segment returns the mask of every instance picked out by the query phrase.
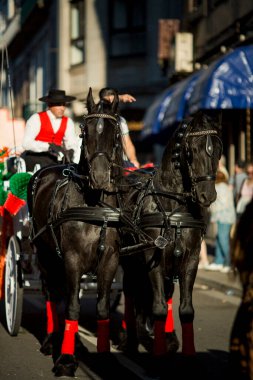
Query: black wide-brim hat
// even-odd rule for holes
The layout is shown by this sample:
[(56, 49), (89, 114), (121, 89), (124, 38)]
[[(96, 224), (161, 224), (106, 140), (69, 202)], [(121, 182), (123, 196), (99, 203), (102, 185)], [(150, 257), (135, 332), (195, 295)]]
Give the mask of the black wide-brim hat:
[(39, 100), (48, 103), (56, 104), (61, 103), (67, 103), (72, 101), (76, 99), (76, 97), (66, 95), (64, 90), (62, 90), (52, 89), (51, 91), (50, 89), (48, 95), (43, 97), (39, 98)]

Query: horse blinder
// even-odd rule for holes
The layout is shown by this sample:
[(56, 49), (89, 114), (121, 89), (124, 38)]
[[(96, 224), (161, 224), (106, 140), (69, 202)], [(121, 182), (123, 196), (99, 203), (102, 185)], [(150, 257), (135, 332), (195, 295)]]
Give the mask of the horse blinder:
[(214, 150), (212, 140), (210, 135), (207, 135), (206, 138), (206, 153), (211, 157), (213, 154)]

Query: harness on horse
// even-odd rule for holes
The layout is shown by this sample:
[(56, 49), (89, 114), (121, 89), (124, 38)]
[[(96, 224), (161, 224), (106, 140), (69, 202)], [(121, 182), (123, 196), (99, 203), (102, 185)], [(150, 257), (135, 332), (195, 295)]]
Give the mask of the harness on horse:
[[(158, 197), (161, 196), (177, 199), (183, 206), (186, 202), (185, 196), (190, 196), (189, 193), (183, 193), (165, 192), (155, 188), (153, 182), (155, 170), (149, 179), (142, 185), (142, 189), (138, 189), (139, 193), (138, 200), (133, 213), (129, 218), (125, 212), (124, 207), (114, 208), (106, 204), (101, 201), (97, 206), (89, 207), (90, 206), (74, 207), (64, 209), (64, 200), (61, 211), (55, 216), (53, 207), (58, 191), (64, 187), (66, 195), (69, 182), (78, 178), (75, 174), (56, 182), (50, 204), (47, 224), (34, 234), (31, 240), (35, 241), (38, 237), (49, 229), (55, 244), (57, 255), (61, 257), (59, 245), (54, 231), (62, 224), (69, 221), (78, 221), (102, 227), (101, 228), (99, 250), (103, 251), (104, 248), (105, 234), (107, 227), (118, 228), (120, 231), (125, 228), (138, 238), (139, 243), (129, 246), (121, 247), (120, 254), (125, 255), (133, 254), (154, 247), (164, 249), (168, 243), (169, 228), (176, 228), (175, 252), (175, 256), (180, 256), (179, 243), (182, 228), (201, 228), (203, 235), (207, 226), (203, 219), (195, 219), (190, 213), (180, 212), (181, 206), (170, 212), (165, 211)], [(154, 197), (159, 208), (159, 212), (148, 214), (140, 215), (144, 198), (150, 195)], [(158, 227), (164, 229), (164, 234), (153, 240), (143, 230), (148, 227)], [(73, 174), (73, 166), (63, 171)], [(123, 204), (120, 200), (118, 204)], [(139, 187), (139, 181), (136, 186)]]
[[(138, 193), (137, 201), (134, 207), (132, 214), (127, 213), (119, 193), (119, 187), (116, 191), (119, 206), (115, 208), (101, 201), (94, 207), (86, 206), (73, 207), (64, 209), (64, 201), (61, 210), (57, 215), (54, 215), (53, 208), (54, 201), (59, 190), (65, 186), (67, 194), (68, 184), (72, 181), (83, 184), (88, 181), (88, 177), (78, 173), (75, 167), (72, 164), (64, 168), (63, 173), (64, 179), (57, 181), (51, 201), (49, 214), (47, 224), (38, 231), (32, 238), (33, 241), (49, 229), (55, 244), (57, 253), (61, 258), (61, 254), (55, 233), (55, 229), (64, 223), (70, 221), (78, 221), (102, 227), (101, 228), (98, 251), (103, 252), (104, 248), (106, 229), (109, 227), (117, 228), (122, 236), (126, 231), (134, 237), (135, 244), (120, 247), (120, 255), (128, 255), (152, 248), (164, 249), (171, 240), (171, 230), (175, 228), (174, 251), (174, 255), (177, 259), (181, 256), (182, 252), (180, 244), (180, 240), (183, 228), (193, 228), (200, 229), (203, 237), (206, 230), (207, 225), (205, 220), (200, 217), (196, 218), (189, 212), (182, 211), (184, 207), (189, 199), (193, 202), (195, 201), (195, 187), (198, 182), (214, 180), (216, 174), (209, 174), (205, 176), (198, 177), (194, 177), (191, 165), (191, 152), (187, 138), (195, 136), (206, 136), (206, 152), (210, 157), (213, 153), (213, 146), (210, 136), (215, 134), (218, 139), (217, 130), (206, 130), (194, 132), (187, 132), (187, 125), (183, 124), (177, 135), (177, 142), (175, 146), (173, 158), (175, 168), (180, 169), (182, 160), (181, 155), (181, 144), (183, 137), (185, 142), (186, 156), (186, 163), (191, 184), (191, 190), (188, 192), (171, 192), (157, 187), (154, 182), (157, 171), (155, 168), (152, 173), (148, 172), (148, 178), (144, 181), (138, 179), (138, 170), (133, 173), (137, 180), (124, 186), (134, 187)], [(150, 213), (142, 214), (144, 200), (147, 196), (151, 196), (156, 203), (158, 211), (154, 213)], [(167, 198), (176, 200), (179, 206), (170, 211), (166, 211), (160, 198)], [(148, 227), (159, 228), (164, 232), (154, 240), (144, 231)], [(104, 118), (109, 118), (116, 122), (118, 120), (114, 117), (106, 114), (92, 114), (85, 117), (90, 118), (94, 117), (99, 118), (100, 122)], [(113, 166), (118, 164), (114, 163), (115, 152), (112, 159), (108, 158)], [(96, 155), (101, 154), (106, 154), (103, 152), (96, 152)], [(84, 129), (82, 129), (82, 137), (84, 137)], [(87, 149), (84, 143), (82, 149)], [(95, 156), (92, 156), (90, 160), (94, 160)], [(98, 123), (98, 133), (100, 128)]]

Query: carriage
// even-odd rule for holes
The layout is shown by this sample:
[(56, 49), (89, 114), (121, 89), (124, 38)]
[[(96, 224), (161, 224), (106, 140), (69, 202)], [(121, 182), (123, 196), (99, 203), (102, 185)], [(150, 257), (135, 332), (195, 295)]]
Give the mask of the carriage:
[[(167, 355), (166, 328), (168, 314), (168, 304), (172, 299), (175, 280), (180, 282), (180, 302), (179, 313), (182, 329), (182, 354), (195, 355), (193, 324), (194, 316), (192, 293), (198, 266), (200, 246), (206, 227), (205, 215), (209, 206), (215, 199), (215, 176), (222, 150), (220, 122), (215, 118), (206, 116), (202, 113), (181, 123), (167, 144), (160, 167), (148, 172), (135, 172), (128, 177), (124, 176), (123, 151), (117, 115), (118, 97), (115, 93), (113, 104), (101, 102), (96, 105), (90, 89), (87, 99), (88, 112), (81, 127), (82, 144), (80, 162), (76, 165), (59, 165), (41, 169), (29, 180), (27, 205), (33, 221), (32, 240), (36, 248), (36, 259), (40, 264), (42, 279), (50, 325), (40, 351), (48, 354), (52, 347), (54, 334), (59, 333), (55, 305), (64, 293), (67, 297), (65, 319), (65, 328), (60, 352), (54, 363), (55, 376), (74, 376), (78, 364), (75, 358), (75, 335), (78, 331), (78, 322), (80, 310), (79, 295), (83, 275), (96, 270), (97, 290), (97, 351), (101, 353), (110, 352), (110, 293), (119, 264), (124, 268), (123, 290), (125, 297), (125, 319), (127, 335), (126, 349), (136, 353), (138, 346), (135, 317), (141, 312), (152, 318), (154, 335), (153, 352), (155, 356)], [(13, 296), (12, 311), (16, 308), (16, 296), (19, 292), (20, 267), (12, 264), (19, 261), (20, 255), (14, 235), (7, 250), (13, 256), (9, 271), (18, 280), (8, 287)]]

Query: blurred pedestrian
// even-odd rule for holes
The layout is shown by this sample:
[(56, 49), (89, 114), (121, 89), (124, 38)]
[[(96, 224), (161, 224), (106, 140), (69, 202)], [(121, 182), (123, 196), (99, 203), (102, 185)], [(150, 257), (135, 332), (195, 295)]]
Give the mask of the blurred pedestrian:
[(229, 173), (226, 167), (226, 157), (223, 155), (222, 155), (219, 161), (218, 168), (225, 176), (226, 180), (229, 181)]
[(252, 199), (253, 197), (253, 162), (249, 162), (246, 166), (246, 168), (247, 178), (242, 182), (241, 187), (239, 194), (238, 199), (236, 206), (236, 210), (237, 218), (238, 220), (244, 211), (247, 205)]
[(205, 240), (203, 239), (201, 243), (200, 258), (199, 262), (198, 269), (204, 269), (208, 267), (209, 265), (209, 263), (207, 251), (207, 245)]
[(218, 169), (216, 178), (216, 182), (215, 186), (217, 194), (216, 200), (212, 203), (210, 207), (211, 217), (211, 223), (216, 223), (217, 227), (217, 231), (215, 241), (215, 253), (214, 262), (209, 265), (205, 268), (206, 270), (219, 271), (226, 273), (230, 270), (230, 232), (232, 225), (235, 223), (236, 217), (232, 188), (228, 185), (228, 181), (224, 172)]
[(236, 204), (238, 200), (241, 188), (243, 181), (247, 178), (246, 167), (246, 163), (244, 160), (240, 160), (240, 159), (236, 161), (234, 169), (234, 175), (230, 177), (229, 183), (233, 189), (234, 198), (234, 202), (236, 206)]

